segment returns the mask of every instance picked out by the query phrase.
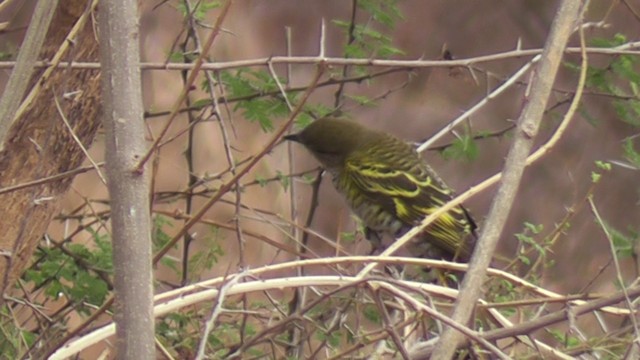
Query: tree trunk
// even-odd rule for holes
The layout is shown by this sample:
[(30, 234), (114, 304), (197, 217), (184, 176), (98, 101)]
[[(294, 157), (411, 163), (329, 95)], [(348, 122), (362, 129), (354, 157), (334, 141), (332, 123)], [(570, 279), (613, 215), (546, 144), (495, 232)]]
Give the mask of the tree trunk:
[[(76, 70), (59, 68), (46, 80), (30, 106), (14, 123), (0, 153), (0, 188), (40, 179), (76, 168), (81, 164), (85, 157), (62, 120), (62, 116), (66, 117), (76, 135), (86, 148), (93, 140), (100, 123), (98, 115), (100, 110), (100, 76), (98, 70)], [(74, 180), (70, 177), (0, 195), (3, 212), (0, 221), (0, 278), (3, 295), (10, 289), (28, 264), (34, 250), (45, 232), (50, 221), (59, 209), (60, 200)], [(51, 59), (65, 39), (69, 31), (91, 2), (87, 0), (63, 0), (60, 4), (50, 27), (40, 59)], [(98, 61), (96, 36), (90, 19), (75, 38), (64, 59), (76, 61)], [(38, 71), (32, 80), (32, 87), (39, 79), (43, 71)], [(58, 109), (56, 102), (60, 105), (62, 115)]]

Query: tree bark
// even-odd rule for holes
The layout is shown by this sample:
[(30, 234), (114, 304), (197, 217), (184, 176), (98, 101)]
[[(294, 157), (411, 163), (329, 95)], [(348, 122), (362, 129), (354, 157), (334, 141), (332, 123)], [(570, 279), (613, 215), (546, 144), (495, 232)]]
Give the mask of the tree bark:
[[(80, 147), (76, 143), (62, 120), (62, 114), (67, 118), (76, 135), (86, 148), (93, 140), (100, 123), (98, 115), (100, 110), (100, 87), (99, 70), (87, 70), (57, 69), (46, 79), (39, 79), (44, 71), (38, 72), (31, 81), (30, 88), (40, 82), (41, 87), (30, 106), (18, 117), (9, 130), (7, 139), (0, 154), (0, 188), (39, 179), (73, 169), (80, 166), (85, 157)], [(52, 218), (59, 210), (60, 199), (69, 188), (73, 178), (67, 178), (0, 195), (3, 213), (0, 217), (0, 284), (3, 295), (10, 289), (28, 264), (34, 250)], [(65, 39), (69, 31), (92, 1), (86, 0), (66, 0), (61, 2), (52, 21), (40, 59), (51, 59)], [(98, 61), (96, 36), (89, 20), (73, 40), (64, 59), (76, 61)], [(61, 106), (63, 114), (59, 112), (56, 102)]]
[(143, 112), (141, 85), (139, 34), (137, 3), (129, 0), (113, 0), (101, 3), (99, 24), (104, 116), (106, 169), (112, 214), (111, 218), (114, 268), (116, 340), (117, 358), (122, 359), (150, 360), (156, 358), (153, 307), (153, 281), (150, 201), (150, 175), (149, 166), (138, 167), (147, 150)]

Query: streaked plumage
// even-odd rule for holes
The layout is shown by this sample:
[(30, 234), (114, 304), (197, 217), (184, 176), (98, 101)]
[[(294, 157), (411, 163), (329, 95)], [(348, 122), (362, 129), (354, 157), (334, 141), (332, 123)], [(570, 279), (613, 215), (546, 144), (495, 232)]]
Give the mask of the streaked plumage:
[[(366, 227), (376, 232), (383, 232), (398, 236), (420, 222), (428, 215), (451, 199), (451, 192), (439, 177), (422, 159), (412, 145), (389, 134), (367, 128), (351, 121), (329, 118), (316, 121), (299, 133), (284, 138), (300, 142), (313, 154), (332, 175), (334, 185), (345, 197), (352, 210), (361, 218)], [(475, 238), (475, 225), (464, 207), (457, 207), (442, 216), (426, 229), (426, 233), (419, 239), (414, 240), (413, 255), (418, 256), (453, 258), (466, 262), (470, 256)]]

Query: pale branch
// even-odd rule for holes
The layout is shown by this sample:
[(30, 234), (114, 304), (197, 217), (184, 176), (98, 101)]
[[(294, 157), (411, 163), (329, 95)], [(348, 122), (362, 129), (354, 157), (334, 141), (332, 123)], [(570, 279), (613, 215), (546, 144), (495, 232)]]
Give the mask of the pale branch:
[[(469, 264), (450, 262), (442, 260), (424, 259), (409, 257), (387, 256), (345, 256), (343, 257), (330, 257), (292, 261), (268, 265), (250, 270), (249, 276), (263, 276), (301, 267), (330, 266), (359, 263), (364, 264), (374, 261), (387, 265), (411, 265), (423, 268), (435, 268), (452, 271), (468, 271)], [(576, 307), (586, 305), (589, 301), (564, 296), (539, 287), (512, 274), (496, 269), (489, 269), (487, 273), (505, 280), (516, 286), (537, 294), (553, 301), (564, 299), (570, 305)], [(210, 288), (220, 286), (228, 277), (224, 276), (205, 280), (196, 284), (189, 285), (173, 290), (159, 294), (155, 298), (156, 303), (168, 300), (177, 297), (182, 297), (201, 288)], [(415, 283), (420, 285), (421, 289), (432, 294), (452, 299), (458, 294), (457, 290), (427, 283)], [(598, 309), (608, 314), (619, 316), (627, 316), (632, 313), (626, 308), (607, 306)], [(593, 300), (600, 300), (606, 298), (602, 293)]]
[[(68, 34), (65, 41), (60, 45), (57, 51), (51, 60), (47, 62), (49, 64), (44, 71), (39, 77), (19, 106), (14, 115), (17, 118), (27, 111), (27, 110), (35, 100), (46, 83), (46, 80), (50, 78), (55, 70), (59, 67), (62, 62), (62, 58), (68, 54), (80, 32), (91, 17), (91, 13), (96, 9), (99, 0), (93, 0), (86, 10), (78, 19)], [(100, 63), (91, 63), (97, 65), (100, 69)], [(37, 68), (39, 61), (33, 66)]]
[[(239, 68), (261, 66), (268, 67), (269, 63), (275, 64), (302, 64), (311, 65), (324, 64), (328, 66), (343, 66), (348, 65), (359, 66), (382, 67), (424, 68), (433, 67), (453, 67), (457, 66), (464, 67), (471, 66), (475, 64), (510, 59), (528, 57), (534, 57), (541, 54), (544, 49), (530, 49), (524, 50), (520, 49), (499, 53), (452, 60), (397, 60), (328, 57), (316, 56), (279, 56), (242, 60), (213, 62), (215, 63), (205, 62), (196, 68), (194, 64), (157, 62), (144, 62), (140, 64), (141, 70), (223, 70)], [(636, 56), (640, 55), (640, 46), (640, 40), (609, 48), (586, 47), (586, 52), (590, 55), (631, 55)], [(53, 66), (74, 69), (100, 69), (100, 64), (96, 62), (63, 62), (39, 61), (34, 65), (38, 68), (46, 68)], [(567, 54), (581, 54), (580, 47), (568, 47), (563, 51)], [(10, 68), (15, 66), (15, 61), (0, 61), (0, 68)]]
[(21, 102), (29, 84), (35, 67), (36, 60), (41, 51), (49, 27), (59, 0), (39, 0), (35, 8), (25, 38), (20, 47), (15, 66), (10, 76), (5, 88), (11, 91), (4, 91), (0, 100), (0, 146), (4, 146), (7, 133), (16, 118), (16, 112)]
[(201, 360), (206, 358), (206, 347), (211, 333), (215, 328), (216, 321), (223, 311), (223, 304), (227, 297), (228, 290), (239, 283), (246, 275), (246, 273), (240, 273), (232, 276), (229, 279), (220, 289), (215, 299), (210, 315), (205, 322), (205, 328), (203, 329), (198, 348), (197, 354), (195, 358), (197, 360)]
[[(582, 11), (582, 1), (565, 0), (560, 5), (555, 18), (539, 64), (533, 77), (527, 96), (526, 104), (518, 121), (518, 128), (514, 136), (515, 138), (509, 151), (504, 168), (502, 181), (492, 205), (484, 227), (476, 245), (470, 263), (470, 268), (463, 280), (459, 297), (457, 298), (452, 319), (460, 324), (467, 324), (475, 307), (475, 303), (480, 296), (486, 272), (509, 214), (526, 165), (526, 160), (529, 155), (539, 128), (567, 42), (575, 27)], [(431, 357), (435, 360), (448, 360), (453, 356), (458, 346), (464, 339), (464, 335), (450, 326), (443, 331)], [(583, 66), (586, 57), (583, 51)], [(582, 44), (585, 39), (581, 36)], [(583, 30), (579, 27), (581, 35)]]
[[(591, 196), (588, 200), (589, 205), (600, 227), (604, 233), (608, 241), (616, 274), (616, 277), (619, 284), (625, 297), (626, 304), (631, 312), (634, 312), (637, 307), (629, 296), (627, 289), (627, 285), (625, 284), (620, 263), (618, 257), (618, 255), (614, 239), (609, 229), (602, 218)], [(637, 348), (640, 344), (640, 331), (638, 328), (638, 324), (636, 316), (630, 316), (629, 318), (633, 327), (636, 336), (634, 342)]]
[(523, 66), (506, 81), (476, 104), (455, 119), (451, 121), (428, 140), (423, 143), (418, 147), (417, 151), (422, 152), (431, 146), (436, 141), (451, 131), (455, 126), (469, 118), (480, 109), (487, 105), (492, 100), (515, 84), (519, 78), (525, 75), (533, 65), (539, 61), (541, 56), (539, 54)]
[[(424, 312), (436, 317), (446, 320), (443, 315), (419, 301), (407, 291), (414, 289), (426, 290), (443, 297), (455, 298), (456, 290), (425, 283), (397, 280), (390, 280), (374, 277), (363, 279), (358, 277), (339, 275), (330, 276), (314, 276), (261, 279), (239, 283), (235, 282), (227, 287), (229, 276), (216, 278), (216, 284), (212, 285), (212, 279), (171, 291), (171, 297), (166, 292), (155, 296), (154, 317), (160, 317), (186, 307), (220, 298), (220, 292), (218, 287), (222, 287), (228, 296), (279, 289), (313, 286), (333, 286), (337, 288), (324, 294), (323, 299), (342, 289), (367, 283), (374, 288), (379, 287), (411, 304), (415, 311)], [(532, 331), (568, 319), (567, 311), (561, 310), (513, 327), (488, 331), (481, 333), (460, 327), (458, 328), (490, 347), (488, 342), (515, 336), (528, 334)], [(56, 352), (50, 359), (61, 359), (75, 354), (113, 335), (115, 329), (112, 323), (74, 340)], [(607, 307), (624, 300), (625, 296), (622, 292), (571, 307), (574, 315), (579, 316)], [(283, 264), (275, 264), (258, 269), (252, 269), (240, 275), (244, 277), (252, 277), (264, 272), (266, 268), (283, 270)], [(335, 263), (336, 259), (327, 258), (304, 262), (308, 264)], [(354, 259), (369, 261), (376, 257), (339, 258), (339, 262), (348, 263)], [(634, 297), (640, 295), (640, 287), (628, 288), (628, 295)], [(401, 259), (411, 262), (420, 260), (413, 258), (389, 258), (391, 264)], [(298, 315), (283, 319), (281, 325), (295, 320)], [(316, 305), (317, 301), (308, 306)], [(428, 259), (420, 262), (429, 262)], [(291, 266), (294, 262), (286, 264)]]

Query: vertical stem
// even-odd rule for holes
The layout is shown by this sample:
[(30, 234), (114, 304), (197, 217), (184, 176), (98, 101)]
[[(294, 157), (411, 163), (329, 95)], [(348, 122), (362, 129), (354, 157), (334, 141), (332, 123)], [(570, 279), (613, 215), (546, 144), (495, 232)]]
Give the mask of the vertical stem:
[[(475, 307), (475, 303), (480, 296), (487, 269), (509, 214), (534, 140), (537, 134), (559, 66), (569, 37), (573, 31), (580, 16), (582, 1), (576, 0), (563, 0), (557, 12), (539, 64), (535, 71), (530, 88), (526, 95), (526, 104), (520, 116), (512, 145), (507, 157), (500, 186), (493, 202), (484, 228), (474, 251), (468, 271), (464, 278), (459, 297), (457, 298), (452, 319), (459, 324), (467, 324)], [(452, 358), (458, 346), (464, 339), (463, 334), (450, 327), (446, 327), (434, 351), (432, 359), (441, 360)]]
[(155, 359), (154, 342), (153, 297), (151, 255), (151, 226), (149, 204), (149, 173), (144, 166), (138, 171), (136, 167), (146, 150), (142, 103), (137, 2), (128, 0), (113, 0), (101, 3), (99, 16), (100, 54), (102, 69), (102, 80), (104, 107), (104, 126), (106, 130), (106, 166), (112, 213), (113, 252), (115, 273), (116, 314), (116, 345), (119, 359)]
[(57, 7), (58, 0), (40, 0), (35, 7), (25, 38), (20, 48), (15, 67), (12, 72), (5, 89), (11, 89), (11, 91), (5, 91), (0, 99), (0, 144), (4, 144), (7, 133), (14, 120), (14, 117), (22, 101), (34, 69), (35, 64), (45, 39), (50, 24)]

